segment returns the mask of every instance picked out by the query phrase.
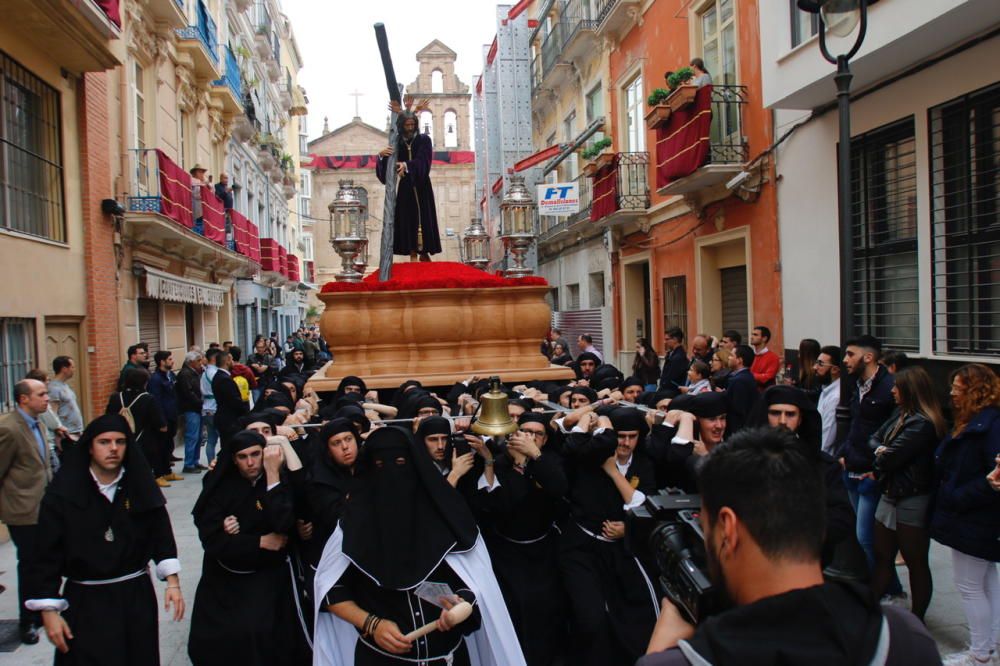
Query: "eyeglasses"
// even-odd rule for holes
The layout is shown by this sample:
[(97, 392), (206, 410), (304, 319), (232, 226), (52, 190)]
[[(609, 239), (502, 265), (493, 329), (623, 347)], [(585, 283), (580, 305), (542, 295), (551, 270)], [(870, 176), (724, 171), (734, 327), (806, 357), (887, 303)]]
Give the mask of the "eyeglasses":
[(818, 360), (812, 364), (816, 367), (832, 367), (835, 365), (831, 363), (826, 363)]
[(522, 429), (519, 429), (518, 431), (520, 434), (530, 436), (537, 439), (545, 436), (547, 434), (544, 432)]

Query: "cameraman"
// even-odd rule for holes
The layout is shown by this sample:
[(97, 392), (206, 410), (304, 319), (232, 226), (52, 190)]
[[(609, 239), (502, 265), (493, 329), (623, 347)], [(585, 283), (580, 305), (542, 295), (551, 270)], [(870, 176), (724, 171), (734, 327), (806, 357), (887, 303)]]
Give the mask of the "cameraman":
[(682, 618), (675, 606), (665, 599), (645, 657), (636, 666), (795, 664), (875, 664), (918, 666), (941, 664), (936, 645), (924, 626), (908, 611), (871, 602), (866, 589), (854, 584), (824, 581), (820, 566), (825, 519), (822, 475), (792, 434), (780, 429), (750, 429), (737, 434), (713, 450), (700, 469), (701, 517), (710, 574), (722, 598), (734, 607), (708, 619), (696, 629)]

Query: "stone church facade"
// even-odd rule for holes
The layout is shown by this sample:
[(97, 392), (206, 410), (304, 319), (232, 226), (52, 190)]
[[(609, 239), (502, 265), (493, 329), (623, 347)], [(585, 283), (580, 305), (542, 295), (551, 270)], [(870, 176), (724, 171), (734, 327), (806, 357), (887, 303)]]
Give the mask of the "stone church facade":
[[(456, 53), (436, 39), (416, 54), (420, 74), (404, 90), (418, 100), (429, 99), (429, 111), (420, 114), (420, 131), (431, 136), (435, 154), (431, 173), (443, 252), (433, 256), (433, 261), (460, 261), (459, 235), (469, 224), (475, 213), (475, 164), (471, 150), (470, 95), (468, 85), (461, 82), (455, 73)], [(330, 131), (326, 125), (322, 135), (309, 143), (307, 161), (312, 160), (310, 213), (314, 243), (315, 283), (320, 286), (333, 280), (341, 265), (340, 259), (329, 242), (329, 222), (328, 206), (334, 199), (343, 179), (367, 190), (369, 205), (368, 235), (369, 241), (369, 272), (377, 270), (384, 200), (384, 187), (375, 176), (374, 163), (375, 155), (388, 144), (388, 133), (355, 117), (351, 122)], [(396, 262), (409, 261), (406, 257), (395, 257)], [(309, 300), (321, 307), (314, 294)]]

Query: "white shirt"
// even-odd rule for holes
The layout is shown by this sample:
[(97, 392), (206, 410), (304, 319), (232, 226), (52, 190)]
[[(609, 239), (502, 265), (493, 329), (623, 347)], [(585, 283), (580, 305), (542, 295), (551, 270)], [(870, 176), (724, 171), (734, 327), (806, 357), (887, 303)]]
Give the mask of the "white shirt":
[(217, 402), (212, 392), (211, 382), (219, 368), (214, 365), (207, 365), (200, 379), (200, 387), (203, 399), (203, 413), (209, 413), (214, 414), (217, 409)]
[(839, 385), (840, 378), (832, 382), (822, 390), (817, 407), (822, 419), (822, 450), (830, 455), (834, 455), (836, 431), (836, 409), (839, 403), (840, 393)]
[(118, 485), (124, 474), (124, 467), (122, 467), (114, 480), (107, 484), (103, 484), (97, 477), (93, 470), (94, 469), (89, 469), (90, 474), (95, 482), (100, 493), (111, 503), (113, 503)]
[[(645, 501), (646, 497), (643, 492), (635, 488), (633, 494), (631, 501), (624, 505), (625, 511), (639, 506)], [(626, 474), (633, 460), (633, 456), (631, 455), (624, 464), (619, 462), (616, 456), (615, 463), (617, 469), (622, 476), (627, 476)]]

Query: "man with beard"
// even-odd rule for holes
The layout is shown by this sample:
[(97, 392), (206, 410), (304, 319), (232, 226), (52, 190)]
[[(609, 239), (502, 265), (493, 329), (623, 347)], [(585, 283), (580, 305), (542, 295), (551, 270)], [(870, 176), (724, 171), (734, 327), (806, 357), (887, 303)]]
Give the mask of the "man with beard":
[(493, 488), (486, 488), (486, 480), (482, 481), (474, 501), (485, 518), (484, 537), (488, 545), (493, 565), (528, 666), (549, 666), (563, 647), (565, 600), (556, 572), (558, 559), (558, 540), (555, 522), (563, 517), (569, 486), (560, 455), (549, 441), (557, 435), (548, 427), (549, 419), (544, 415), (526, 411), (518, 420), (519, 430), (509, 436), (504, 452), (485, 462), (487, 470), (494, 466), (497, 481)]
[[(472, 513), (433, 465), (423, 445), (413, 441), (409, 433), (393, 426), (375, 430), (365, 443), (364, 468), (339, 525), (325, 548), (314, 586), (317, 601), (315, 663), (327, 666), (363, 666), (420, 663), (429, 666), (524, 666), (524, 660)], [(461, 624), (453, 624), (445, 611), (461, 600), (474, 602), (474, 613)], [(436, 619), (437, 631), (420, 638), (408, 639), (406, 634)]]
[(653, 465), (638, 446), (649, 430), (639, 410), (624, 407), (613, 410), (608, 417), (588, 412), (581, 417), (580, 428), (587, 431), (591, 420), (597, 418), (597, 428), (592, 434), (574, 431), (567, 435), (564, 450), (572, 483), (568, 497), (571, 516), (562, 529), (559, 558), (560, 574), (569, 597), (571, 613), (571, 663), (587, 666), (612, 666), (632, 664), (640, 654), (656, 619), (657, 607), (651, 581), (636, 557), (626, 549), (624, 540), (626, 510), (641, 505), (647, 494), (656, 492)]
[(806, 664), (822, 666), (848, 664), (885, 664), (889, 666), (928, 666), (941, 664), (934, 641), (917, 619), (906, 611), (870, 602), (866, 588), (849, 583), (824, 581), (820, 565), (825, 525), (821, 474), (789, 432), (778, 429), (751, 429), (738, 434), (714, 449), (702, 467), (699, 480), (702, 503), (700, 517), (711, 579), (730, 608), (700, 623), (697, 629), (685, 621), (672, 603), (665, 599), (645, 656), (636, 666), (738, 665)]
[[(394, 224), (393, 254), (408, 255), (411, 261), (416, 261), (419, 253), (420, 261), (430, 261), (430, 254), (437, 254), (442, 251), (438, 228), (434, 195), (430, 178), (433, 155), (432, 143), (429, 136), (418, 133), (418, 121), (416, 113), (400, 106), (398, 102), (393, 102), (393, 111), (398, 114), (399, 136), (397, 146), (389, 146), (380, 151), (376, 167), (376, 176), (384, 185), (388, 178), (398, 178)], [(387, 174), (388, 157), (395, 151), (397, 157), (396, 174)]]
[(833, 455), (836, 447), (836, 410), (840, 397), (840, 360), (843, 354), (838, 346), (825, 346), (821, 350), (814, 365), (815, 374), (823, 386), (819, 397), (818, 408), (822, 421), (822, 450), (826, 453)]
[(310, 369), (306, 362), (304, 350), (299, 349), (296, 349), (286, 354), (286, 365), (279, 373), (279, 378), (283, 378), (295, 375), (303, 375), (308, 374)]
[(41, 612), (48, 637), (57, 649), (56, 665), (99, 664), (110, 666), (159, 665), (157, 602), (148, 567), (152, 559), (158, 579), (166, 581), (165, 606), (173, 608), (173, 620), (181, 621), (185, 609), (178, 576), (180, 565), (164, 497), (154, 482), (151, 469), (132, 439), (130, 427), (123, 417), (115, 414), (97, 417), (84, 431), (78, 443), (64, 455), (62, 466), (41, 503), (37, 549), (30, 567), (28, 609)]
[(259, 432), (239, 431), (224, 443), (216, 468), (206, 475), (202, 492), (192, 512), (205, 550), (202, 575), (196, 593), (187, 652), (194, 666), (216, 666), (220, 664), (267, 666), (295, 664), (290, 647), (296, 642), (292, 589), (286, 557), (287, 535), (295, 528), (292, 489), (282, 479), (281, 470), (285, 457), (282, 447), (269, 444)]

